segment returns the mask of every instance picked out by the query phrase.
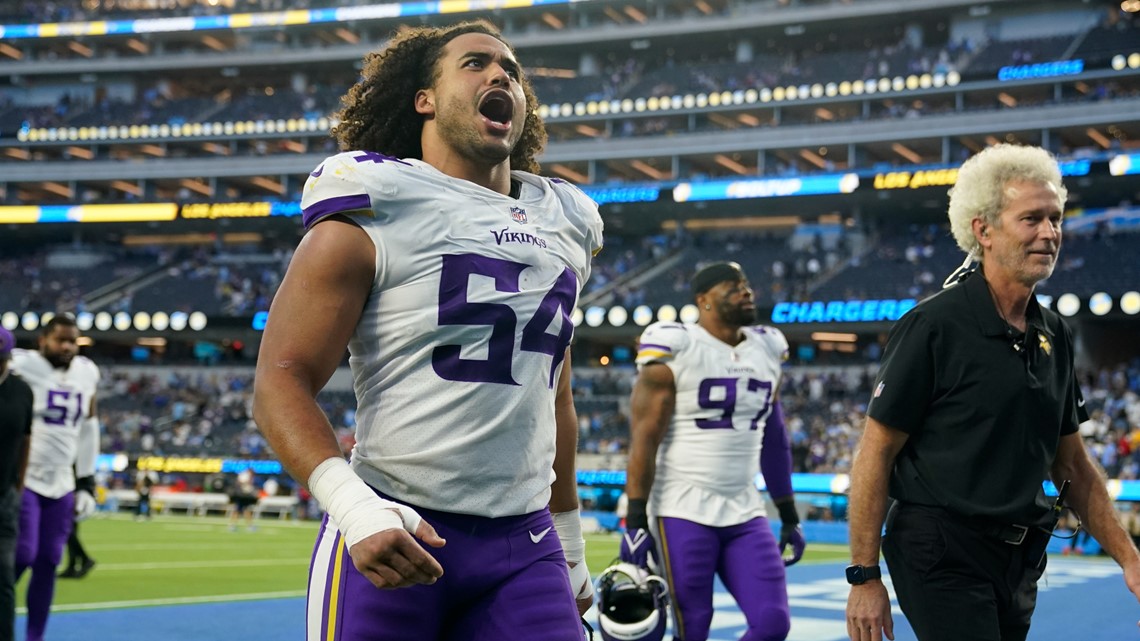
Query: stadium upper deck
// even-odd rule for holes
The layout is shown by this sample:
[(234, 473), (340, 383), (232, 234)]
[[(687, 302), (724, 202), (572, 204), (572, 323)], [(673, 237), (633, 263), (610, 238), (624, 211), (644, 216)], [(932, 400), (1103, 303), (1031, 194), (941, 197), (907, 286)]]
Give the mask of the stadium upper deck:
[[(991, 140), (1010, 139), (1049, 146), (1062, 154), (1082, 147), (1119, 147), (1140, 137), (1135, 96), (1140, 95), (1140, 53), (1129, 51), (1136, 32), (1114, 2), (1038, 4), (1031, 8), (996, 1), (982, 9), (947, 0), (925, 2), (707, 3), (558, 2), (514, 9), (454, 14), (464, 4), (383, 5), (408, 15), (337, 22), (338, 15), (366, 16), (380, 4), (308, 12), (285, 25), (232, 14), (180, 24), (182, 30), (92, 35), (117, 30), (107, 21), (5, 31), (0, 53), (14, 59), (0, 66), (10, 74), (0, 118), (0, 144), (6, 144), (3, 196), (6, 203), (101, 202), (292, 197), (304, 173), (332, 150), (327, 116), (357, 72), (353, 64), (396, 26), (411, 19), (440, 23), (482, 14), (504, 25), (536, 82), (553, 140), (544, 159), (547, 171), (580, 183), (677, 181), (837, 172), (901, 165), (951, 165)], [(153, 21), (127, 22), (133, 30), (156, 28)], [(23, 33), (56, 33), (56, 37), (17, 37)], [(1006, 63), (1005, 81), (990, 68)], [(1050, 66), (1054, 55), (1068, 63)]]

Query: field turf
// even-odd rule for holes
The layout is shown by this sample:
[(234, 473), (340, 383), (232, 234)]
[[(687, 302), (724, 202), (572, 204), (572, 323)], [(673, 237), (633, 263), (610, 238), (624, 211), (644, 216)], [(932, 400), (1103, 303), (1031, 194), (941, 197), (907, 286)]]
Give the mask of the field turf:
[[(256, 521), (256, 531), (248, 532), (243, 525), (231, 532), (224, 517), (156, 516), (153, 520), (136, 522), (126, 515), (100, 515), (80, 524), (80, 539), (97, 564), (87, 578), (57, 580), (55, 611), (65, 611), (301, 596), (305, 592), (309, 559), (319, 522), (264, 519)], [(613, 534), (588, 534), (587, 539), (587, 563), (595, 574), (605, 568), (618, 555), (619, 537)], [(809, 545), (805, 562), (847, 559), (846, 546)], [(27, 580), (26, 574), (19, 586), (18, 604), (22, 607)]]

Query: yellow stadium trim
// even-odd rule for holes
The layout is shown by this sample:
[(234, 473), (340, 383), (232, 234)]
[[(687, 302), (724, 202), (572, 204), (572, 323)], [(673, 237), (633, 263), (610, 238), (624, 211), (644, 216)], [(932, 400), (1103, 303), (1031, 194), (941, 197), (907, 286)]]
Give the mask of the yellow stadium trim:
[(466, 12), (470, 11), (470, 2), (467, 0), (444, 0), (439, 3), (439, 14)]
[(308, 24), (311, 20), (308, 10), (290, 10), (285, 12), (285, 16), (284, 23), (288, 25), (303, 24)]
[(107, 21), (96, 21), (89, 24), (86, 30), (86, 35), (107, 35)]
[(46, 23), (39, 25), (38, 33), (39, 37), (55, 37), (59, 35), (60, 27), (60, 23)]
[(327, 631), (326, 641), (333, 641), (335, 637), (337, 613), (339, 602), (339, 591), (343, 566), (343, 559), (345, 547), (345, 542), (342, 534), (337, 536), (338, 540), (334, 556), (334, 562), (332, 576), (330, 580), (329, 603)]
[(229, 25), (230, 28), (247, 28), (253, 26), (253, 14), (247, 13), (242, 14), (234, 14), (230, 16)]
[(0, 224), (19, 224), (34, 223), (38, 222), (40, 214), (40, 206), (5, 206), (0, 208)]

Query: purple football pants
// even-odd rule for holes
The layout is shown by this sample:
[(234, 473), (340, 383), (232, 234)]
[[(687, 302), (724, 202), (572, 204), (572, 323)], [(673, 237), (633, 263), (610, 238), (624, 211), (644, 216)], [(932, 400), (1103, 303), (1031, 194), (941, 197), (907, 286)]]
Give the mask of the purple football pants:
[(542, 639), (546, 641), (583, 641), (583, 629), (572, 593), (565, 558), (549, 512), (545, 510), (526, 515), (494, 519), (415, 508), (448, 542), (441, 548), (425, 548), (440, 562), (445, 574), (433, 585), (419, 585), (391, 590), (377, 589), (355, 569), (341, 534), (325, 516), (317, 541), (311, 566), (307, 605), (307, 641), (500, 641), (504, 639)]
[(740, 641), (779, 641), (786, 638), (790, 629), (790, 614), (786, 586), (786, 574), (775, 537), (766, 518), (756, 518), (735, 526), (713, 527), (680, 518), (664, 517), (658, 519), (658, 541), (672, 598), (675, 641), (707, 641), (713, 614), (714, 575), (719, 575), (745, 616), (748, 628)]
[(56, 569), (62, 559), (63, 551), (73, 525), (74, 511), (74, 492), (57, 499), (47, 498), (25, 488), (21, 502), (15, 571), (17, 581), (26, 569), (32, 569), (27, 592), (27, 641), (42, 641), (54, 592)]

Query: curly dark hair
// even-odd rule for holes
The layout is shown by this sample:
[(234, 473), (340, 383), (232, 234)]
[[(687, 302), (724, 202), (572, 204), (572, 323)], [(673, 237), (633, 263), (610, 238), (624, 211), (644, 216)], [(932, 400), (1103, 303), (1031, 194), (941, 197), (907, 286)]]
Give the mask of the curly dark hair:
[[(374, 151), (399, 158), (422, 158), (421, 135), (424, 117), (414, 109), (414, 96), (419, 90), (433, 86), (439, 74), (438, 64), (446, 44), (456, 37), (468, 33), (481, 33), (500, 39), (514, 55), (514, 50), (492, 23), (480, 20), (459, 23), (445, 28), (421, 27), (402, 30), (382, 49), (366, 55), (361, 78), (342, 99), (343, 107), (335, 116), (340, 121), (332, 133), (344, 150)], [(510, 168), (537, 173), (540, 165), (535, 158), (543, 149), (547, 139), (544, 125), (537, 111), (538, 102), (531, 85), (525, 77), (519, 77), (528, 107), (522, 135), (511, 152)]]

